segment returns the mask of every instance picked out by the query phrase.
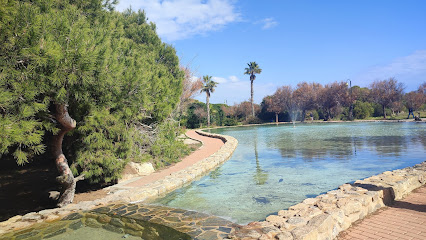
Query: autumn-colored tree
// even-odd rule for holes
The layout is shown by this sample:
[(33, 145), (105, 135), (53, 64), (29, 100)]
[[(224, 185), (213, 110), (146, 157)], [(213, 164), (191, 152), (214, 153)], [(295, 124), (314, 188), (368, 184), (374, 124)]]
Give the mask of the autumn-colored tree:
[(182, 93), (180, 97), (180, 101), (175, 111), (177, 116), (178, 117), (184, 114), (185, 111), (188, 107), (188, 105), (193, 99), (195, 97), (199, 94), (201, 89), (203, 86), (203, 84), (200, 78), (194, 79), (194, 76), (192, 72), (189, 68), (190, 67), (181, 67), (182, 72), (183, 70), (184, 76), (182, 84)]
[(245, 70), (244, 74), (249, 75), (250, 75), (251, 89), (251, 99), (250, 97), (252, 111), (252, 115), (254, 118), (255, 114), (255, 110), (253, 97), (254, 93), (253, 87), (253, 83), (256, 78), (256, 74), (260, 74), (262, 70), (256, 62), (251, 62), (247, 64), (249, 68), (245, 68)]
[(412, 91), (408, 93), (405, 94), (403, 100), (404, 98), (404, 105), (405, 105), (407, 109), (411, 109), (412, 111), (416, 111), (420, 109), (423, 104), (425, 104), (426, 100), (426, 82), (421, 85), (420, 85), (418, 90), (416, 91)]
[(375, 81), (370, 85), (371, 91), (371, 97), (375, 103), (380, 104), (382, 107), (385, 120), (386, 118), (386, 108), (389, 107), (393, 103), (401, 100), (402, 95), (404, 88), (403, 84), (398, 82), (397, 80), (393, 78), (389, 78), (388, 80), (383, 80)]
[(326, 114), (326, 120), (330, 120), (338, 115), (342, 112), (342, 107), (348, 104), (349, 98), (349, 94), (347, 90), (347, 86), (346, 82), (335, 82), (330, 84), (325, 85), (325, 86), (321, 92), (320, 97), (320, 102), (323, 109)]
[[(237, 118), (244, 119), (246, 122), (251, 115), (252, 117), (252, 106), (250, 102), (248, 101), (244, 101), (235, 106), (235, 113)], [(260, 106), (256, 104), (255, 103), (253, 107), (255, 111), (255, 113), (260, 111)]]
[(278, 97), (275, 93), (274, 95), (268, 96), (264, 98), (263, 102), (266, 106), (266, 110), (269, 112), (271, 112), (275, 113), (275, 120), (277, 124), (279, 121), (278, 117), (280, 112), (282, 112), (283, 107), (282, 106), (280, 103), (279, 99), (277, 99)]
[(317, 106), (318, 100), (322, 87), (322, 85), (317, 83), (313, 83), (301, 82), (303, 83), (298, 83), (297, 86), (296, 90), (294, 90), (293, 95), (293, 101), (295, 101), (296, 102), (298, 107), (301, 112), (301, 121), (303, 122), (305, 119), (306, 111), (309, 110), (313, 109)]

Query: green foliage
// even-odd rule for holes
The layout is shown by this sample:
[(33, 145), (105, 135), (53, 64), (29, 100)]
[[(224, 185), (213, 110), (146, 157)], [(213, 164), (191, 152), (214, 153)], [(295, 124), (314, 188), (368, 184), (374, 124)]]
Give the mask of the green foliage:
[(353, 113), (353, 114), (356, 119), (364, 119), (369, 117), (374, 113), (374, 109), (371, 103), (367, 102), (358, 101), (354, 104)]
[(234, 126), (238, 125), (238, 121), (234, 118), (230, 118), (228, 117), (226, 118), (225, 118), (223, 122), (223, 126)]
[[(162, 42), (156, 33), (154, 24), (148, 23), (144, 11), (134, 12), (129, 10), (122, 13), (111, 11), (112, 7), (109, 1), (96, 0), (84, 1), (59, 0), (19, 1), (0, 0), (0, 139), (0, 156), (13, 156), (18, 164), (29, 162), (36, 155), (43, 154), (49, 144), (47, 136), (58, 132), (58, 126), (55, 120), (54, 104), (67, 104), (70, 116), (77, 121), (77, 127), (65, 137), (63, 148), (75, 174), (85, 173), (92, 182), (115, 180), (127, 161), (141, 158), (149, 146), (147, 136), (136, 127), (140, 125), (162, 124), (170, 115), (177, 104), (182, 90), (183, 73), (179, 68), (179, 61), (174, 48)], [(155, 158), (161, 158), (163, 153), (166, 161), (170, 159), (176, 160), (166, 148), (175, 144), (166, 133), (178, 126), (167, 123), (167, 127), (160, 127), (158, 139), (165, 139), (166, 146), (158, 142), (154, 143), (152, 152)]]
[(263, 123), (263, 121), (257, 117), (250, 116), (250, 118), (249, 116), (246, 122), (248, 124), (259, 124)]
[(150, 149), (150, 154), (153, 158), (154, 163), (157, 167), (161, 167), (170, 163), (178, 162), (179, 159), (189, 153), (189, 148), (181, 141), (176, 141), (177, 137), (183, 133), (183, 131), (177, 127), (178, 123), (171, 120), (164, 122), (157, 127), (157, 131), (156, 138), (152, 145)]

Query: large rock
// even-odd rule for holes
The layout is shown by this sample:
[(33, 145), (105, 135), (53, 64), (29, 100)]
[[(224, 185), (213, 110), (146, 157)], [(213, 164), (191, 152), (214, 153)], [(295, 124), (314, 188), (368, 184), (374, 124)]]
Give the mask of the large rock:
[(123, 175), (119, 182), (122, 182), (134, 177), (141, 176), (146, 176), (151, 174), (156, 171), (155, 170), (152, 164), (153, 163), (141, 163), (129, 162), (126, 166), (123, 172)]
[(146, 176), (149, 175), (154, 172), (155, 172), (155, 170), (152, 164), (153, 163), (141, 163), (129, 162), (129, 166), (137, 172), (135, 173), (142, 176)]

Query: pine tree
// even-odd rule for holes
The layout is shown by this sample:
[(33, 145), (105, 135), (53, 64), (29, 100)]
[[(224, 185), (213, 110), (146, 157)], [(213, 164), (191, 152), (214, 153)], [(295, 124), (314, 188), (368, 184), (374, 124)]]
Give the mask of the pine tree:
[[(27, 163), (37, 155), (45, 153), (49, 145), (61, 177), (56, 178), (64, 185), (58, 205), (63, 206), (72, 202), (76, 184), (75, 174), (81, 174), (93, 182), (103, 181), (107, 182), (117, 179), (126, 162), (132, 158), (141, 156), (143, 145), (147, 144), (142, 133), (136, 130), (140, 124), (160, 124), (168, 118), (178, 101), (181, 93), (183, 74), (179, 67), (179, 62), (174, 49), (170, 46), (161, 42), (155, 31), (155, 25), (147, 22), (144, 12), (127, 11), (123, 13), (112, 11), (110, 3), (99, 0), (81, 1), (7, 1), (1, 0), (0, 13), (0, 127), (0, 154), (2, 158), (13, 157), (19, 165)], [(53, 135), (51, 142), (47, 142), (49, 133)], [(65, 155), (70, 157), (71, 167)]]

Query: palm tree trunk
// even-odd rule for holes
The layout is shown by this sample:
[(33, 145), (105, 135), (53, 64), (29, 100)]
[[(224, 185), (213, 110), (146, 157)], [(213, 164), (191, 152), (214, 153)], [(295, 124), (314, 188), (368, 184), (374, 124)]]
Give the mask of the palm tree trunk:
[(55, 104), (56, 112), (55, 116), (56, 120), (61, 124), (60, 129), (61, 129), (57, 135), (53, 136), (52, 150), (56, 165), (60, 175), (57, 179), (62, 185), (61, 195), (60, 196), (57, 204), (60, 208), (72, 202), (74, 197), (77, 179), (75, 179), (70, 169), (66, 158), (62, 150), (62, 145), (65, 134), (76, 127), (76, 121), (69, 116), (66, 105), (62, 104)]
[(253, 118), (255, 115), (254, 109), (253, 98), (254, 93), (253, 86), (253, 79), (251, 79), (251, 100), (252, 114)]
[(210, 115), (209, 100), (209, 95), (206, 91), (206, 97), (207, 113), (207, 122), (209, 128), (210, 126)]

